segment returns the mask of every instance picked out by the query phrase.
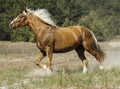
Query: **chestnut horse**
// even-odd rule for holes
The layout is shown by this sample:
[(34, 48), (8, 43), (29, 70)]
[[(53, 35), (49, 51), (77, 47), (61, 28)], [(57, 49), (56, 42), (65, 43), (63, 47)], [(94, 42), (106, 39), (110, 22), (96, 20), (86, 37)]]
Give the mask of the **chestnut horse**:
[[(88, 29), (83, 26), (77, 26), (61, 27), (57, 27), (50, 17), (50, 16), (49, 12), (45, 9), (38, 9), (34, 11), (34, 10), (29, 9), (26, 7), (21, 14), (12, 21), (9, 25), (12, 29), (25, 26), (29, 26), (32, 30), (37, 39), (37, 46), (40, 50), (40, 52), (35, 61), (35, 64), (39, 66), (41, 68), (48, 70), (50, 70), (52, 63), (52, 59), (53, 53), (62, 53), (70, 51), (74, 49), (77, 53), (80, 59), (82, 60), (83, 64), (83, 73), (86, 73), (88, 70), (88, 61), (85, 56), (84, 54), (85, 50), (87, 51), (96, 58), (99, 64), (100, 69), (103, 69), (102, 62), (102, 61), (104, 58), (105, 53), (103, 52), (98, 44), (98, 43), (93, 33)], [(41, 64), (40, 61), (47, 56), (47, 61), (46, 65)]]

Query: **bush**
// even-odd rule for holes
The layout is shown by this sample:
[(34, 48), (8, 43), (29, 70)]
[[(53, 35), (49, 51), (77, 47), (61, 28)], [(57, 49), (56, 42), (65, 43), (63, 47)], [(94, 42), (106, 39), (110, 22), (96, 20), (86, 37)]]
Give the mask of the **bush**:
[(29, 28), (24, 28), (16, 29), (16, 31), (11, 32), (8, 25), (9, 25), (10, 21), (21, 13), (25, 4), (30, 8), (34, 9), (41, 8), (46, 8), (50, 12), (52, 17), (57, 24), (57, 25), (61, 27), (62, 26), (81, 25), (85, 26), (94, 32), (97, 37), (98, 40), (102, 41), (111, 39), (112, 37), (116, 35), (120, 35), (120, 5), (119, 7), (120, 0), (0, 0), (1, 7), (0, 10), (0, 40), (22, 41), (35, 41), (35, 39), (32, 33), (28, 30), (27, 29)]
[(24, 41), (29, 42), (27, 41), (34, 42), (35, 42), (35, 38), (33, 33), (32, 32), (27, 29), (29, 28), (20, 28), (13, 30), (11, 34), (11, 41), (15, 42), (18, 41)]
[(101, 9), (97, 9), (97, 11), (91, 10), (93, 11), (89, 11), (89, 14), (85, 16), (83, 16), (83, 17), (79, 19), (78, 23), (82, 25), (87, 27), (94, 32), (96, 36), (99, 41), (109, 40), (110, 39), (114, 36), (118, 34), (120, 34), (120, 27), (119, 29), (120, 24), (118, 19), (116, 18), (120, 18), (114, 15), (109, 15), (105, 13), (100, 13), (103, 12), (104, 12), (104, 10), (100, 8)]

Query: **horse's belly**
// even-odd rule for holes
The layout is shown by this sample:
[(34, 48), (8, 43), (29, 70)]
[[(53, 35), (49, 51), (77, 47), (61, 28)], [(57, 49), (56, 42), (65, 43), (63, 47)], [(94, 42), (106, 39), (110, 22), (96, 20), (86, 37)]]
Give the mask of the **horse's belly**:
[(53, 51), (55, 52), (53, 53), (61, 53), (59, 52), (63, 53), (61, 52), (67, 52), (72, 50), (76, 48), (81, 44), (79, 43), (75, 42), (77, 43), (68, 44), (64, 44), (60, 43), (60, 44), (55, 46)]

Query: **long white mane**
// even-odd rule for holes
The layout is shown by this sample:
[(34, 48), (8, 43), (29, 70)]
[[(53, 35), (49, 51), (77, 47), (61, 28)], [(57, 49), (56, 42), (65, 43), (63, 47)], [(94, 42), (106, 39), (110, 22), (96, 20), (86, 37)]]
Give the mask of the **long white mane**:
[(45, 9), (38, 9), (34, 11), (29, 9), (30, 13), (31, 12), (38, 17), (43, 21), (46, 23), (55, 27), (57, 27), (57, 26), (53, 20), (52, 20), (50, 16), (51, 16), (49, 12)]

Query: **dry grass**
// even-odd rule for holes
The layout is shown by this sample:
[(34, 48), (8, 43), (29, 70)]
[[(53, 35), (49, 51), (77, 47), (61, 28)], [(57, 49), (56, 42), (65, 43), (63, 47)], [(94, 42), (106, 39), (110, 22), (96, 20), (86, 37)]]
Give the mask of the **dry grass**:
[[(34, 65), (34, 60), (37, 55), (39, 52), (39, 51), (34, 43), (28, 43), (20, 42), (16, 43), (6, 42), (0, 42), (0, 89), (120, 89), (120, 68), (113, 68), (108, 70), (98, 71), (100, 70), (95, 70), (92, 72), (90, 72), (85, 75), (82, 74), (82, 64), (80, 60), (78, 58), (74, 51), (68, 53), (62, 54), (55, 54), (53, 57), (53, 66), (55, 73), (54, 75), (48, 76), (34, 76), (36, 75), (27, 76), (30, 72), (36, 68), (37, 68), (35, 64)], [(89, 59), (92, 59), (92, 61), (89, 60), (92, 65), (92, 68), (95, 63), (95, 61), (92, 56), (89, 56), (89, 54), (85, 54), (87, 55)], [(102, 43), (101, 45), (108, 49), (109, 47), (104, 45), (109, 44), (107, 43)], [(41, 62), (45, 63), (45, 60)], [(96, 66), (95, 64), (94, 68)], [(64, 74), (63, 72), (64, 70)]]
[(119, 80), (120, 74), (120, 69), (116, 68), (115, 68), (108, 70), (100, 71), (96, 71), (89, 73), (85, 75), (82, 74), (80, 70), (78, 73), (79, 67), (76, 68), (70, 69), (67, 68), (65, 73), (63, 75), (62, 71), (56, 72), (56, 74), (51, 76), (43, 76), (45, 77), (36, 76), (26, 77), (27, 72), (29, 72), (29, 69), (13, 68), (7, 69), (9, 70), (0, 71), (0, 75), (1, 77), (0, 82), (1, 86), (6, 86), (10, 87), (7, 89), (119, 89), (120, 87), (120, 78)]

